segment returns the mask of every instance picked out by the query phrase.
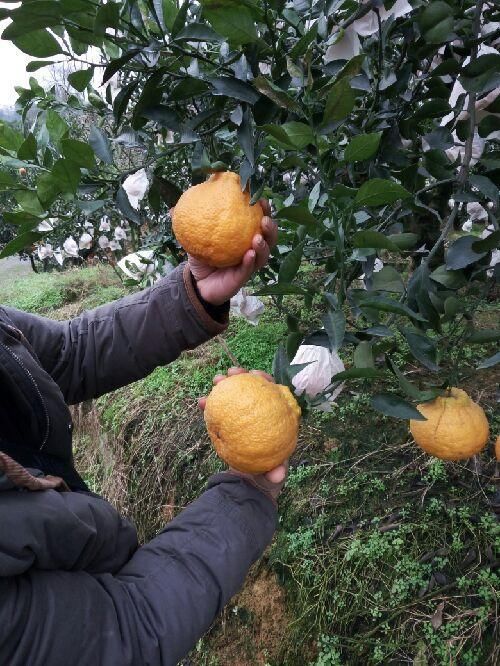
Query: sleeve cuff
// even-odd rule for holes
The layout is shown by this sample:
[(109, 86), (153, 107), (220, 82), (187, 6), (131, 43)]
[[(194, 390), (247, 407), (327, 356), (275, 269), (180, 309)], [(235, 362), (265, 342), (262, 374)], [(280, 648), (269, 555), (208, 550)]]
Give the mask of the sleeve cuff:
[(197, 290), (188, 264), (186, 263), (183, 270), (183, 281), (186, 292), (190, 302), (193, 306), (203, 325), (209, 333), (216, 335), (225, 331), (229, 322), (229, 301), (220, 306), (213, 306), (202, 299)]

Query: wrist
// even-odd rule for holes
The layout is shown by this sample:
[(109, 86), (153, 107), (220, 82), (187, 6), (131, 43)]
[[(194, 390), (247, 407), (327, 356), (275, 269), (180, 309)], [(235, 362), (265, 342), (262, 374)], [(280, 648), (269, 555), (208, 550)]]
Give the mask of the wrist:
[(229, 310), (229, 298), (222, 301), (213, 302), (214, 299), (209, 299), (203, 288), (203, 285), (199, 283), (203, 280), (197, 281), (192, 272), (190, 272), (192, 285), (196, 295), (203, 307), (212, 318), (219, 320), (226, 317)]

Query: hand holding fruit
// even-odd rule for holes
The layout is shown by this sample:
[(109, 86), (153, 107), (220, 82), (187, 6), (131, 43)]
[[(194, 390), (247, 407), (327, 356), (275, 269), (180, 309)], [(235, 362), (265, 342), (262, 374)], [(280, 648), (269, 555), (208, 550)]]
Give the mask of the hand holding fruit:
[(277, 227), (270, 216), (270, 204), (264, 199), (251, 206), (248, 192), (242, 192), (239, 175), (229, 172), (215, 173), (204, 183), (189, 188), (181, 197), (171, 212), (174, 232), (179, 242), (189, 255), (189, 265), (199, 291), (204, 300), (214, 305), (220, 305), (235, 294), (246, 284), (253, 272), (261, 268), (267, 263), (270, 251), (277, 241)]
[(257, 370), (249, 372), (241, 368), (230, 368), (227, 376), (219, 375), (214, 378), (214, 388), (208, 397), (201, 398), (199, 402), (200, 408), (205, 411), (205, 419), (210, 436), (219, 456), (227, 462), (231, 470), (247, 479), (261, 490), (276, 499), (283, 486), (287, 472), (289, 455), (294, 451), (297, 439), (300, 409), (288, 388), (275, 384), (271, 375)]

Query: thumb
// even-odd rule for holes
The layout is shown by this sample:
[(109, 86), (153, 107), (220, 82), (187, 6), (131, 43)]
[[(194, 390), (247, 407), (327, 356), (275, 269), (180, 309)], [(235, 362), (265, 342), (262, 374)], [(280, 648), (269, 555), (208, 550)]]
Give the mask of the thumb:
[(245, 284), (250, 278), (255, 269), (256, 254), (254, 250), (252, 249), (246, 252), (240, 264), (234, 268), (233, 276), (238, 285), (238, 289)]

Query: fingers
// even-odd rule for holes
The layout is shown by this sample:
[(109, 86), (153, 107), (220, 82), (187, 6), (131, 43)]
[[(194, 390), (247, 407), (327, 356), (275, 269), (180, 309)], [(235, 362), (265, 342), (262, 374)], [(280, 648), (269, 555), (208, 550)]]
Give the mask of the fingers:
[(271, 207), (270, 202), (266, 199), (262, 198), (258, 200), (260, 204), (262, 209), (265, 216), (270, 216), (271, 214)]
[(213, 380), (213, 384), (215, 385), (219, 383), (228, 377), (249, 372), (243, 368), (236, 367), (232, 367), (228, 369), (227, 375), (219, 374), (215, 376)]
[(246, 284), (255, 270), (257, 254), (254, 249), (250, 249), (244, 255), (241, 263), (233, 269), (233, 277), (236, 287), (235, 293), (244, 285)]
[(250, 370), (250, 373), (253, 374), (261, 376), (271, 383), (275, 383), (275, 380), (273, 376), (266, 372), (259, 370)]
[(205, 397), (203, 397), (198, 400), (198, 405), (199, 409), (203, 411), (205, 409), (206, 405), (207, 398)]
[(262, 268), (267, 262), (269, 258), (270, 250), (269, 246), (266, 242), (262, 235), (258, 234), (254, 236), (252, 245), (256, 255), (255, 265), (256, 269)]
[(271, 219), (268, 215), (262, 218), (261, 227), (264, 238), (268, 245), (272, 249), (276, 245), (278, 237), (278, 227), (275, 221)]
[(283, 482), (287, 475), (287, 464), (282, 464), (271, 470), (264, 475), (266, 479), (272, 483), (278, 484)]

